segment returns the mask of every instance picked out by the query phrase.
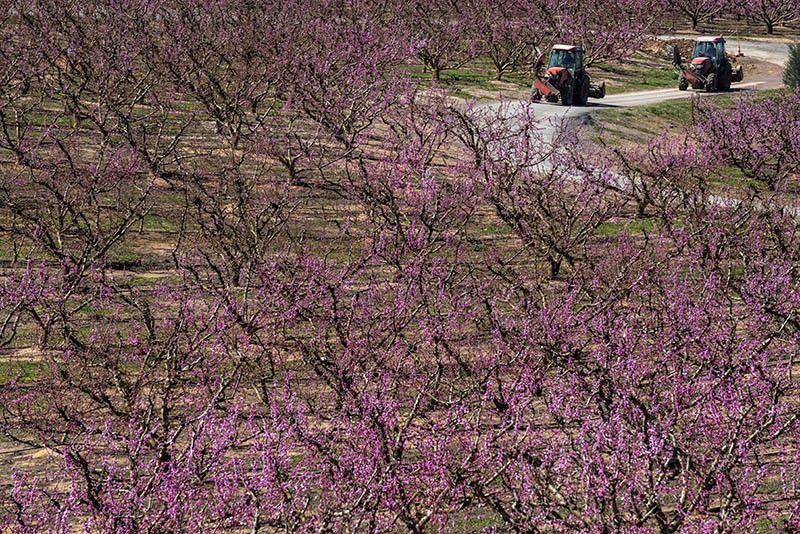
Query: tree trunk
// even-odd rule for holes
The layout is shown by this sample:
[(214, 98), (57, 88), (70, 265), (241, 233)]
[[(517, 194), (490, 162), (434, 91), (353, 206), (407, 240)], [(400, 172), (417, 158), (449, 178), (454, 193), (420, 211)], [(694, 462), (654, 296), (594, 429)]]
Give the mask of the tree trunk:
[(641, 219), (645, 218), (646, 214), (646, 208), (648, 204), (648, 202), (644, 200), (637, 202), (637, 219)]
[(551, 278), (555, 279), (559, 275), (562, 261), (561, 257), (556, 257), (548, 256), (547, 260), (548, 260), (550, 266), (550, 270)]

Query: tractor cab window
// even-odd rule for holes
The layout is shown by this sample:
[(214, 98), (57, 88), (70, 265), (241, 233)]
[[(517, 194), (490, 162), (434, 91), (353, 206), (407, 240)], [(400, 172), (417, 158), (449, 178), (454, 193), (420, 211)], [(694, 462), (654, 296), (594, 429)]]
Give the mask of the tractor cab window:
[(714, 43), (710, 42), (698, 42), (695, 46), (693, 56), (695, 58), (703, 57), (707, 57), (712, 59), (716, 59), (717, 55), (717, 51)]
[(574, 70), (576, 63), (575, 52), (564, 50), (553, 50), (550, 57), (550, 61), (548, 67), (563, 67), (572, 70)]
[(724, 58), (726, 54), (725, 47), (725, 43), (723, 42), (719, 42), (717, 43), (716, 44), (716, 57), (719, 59)]

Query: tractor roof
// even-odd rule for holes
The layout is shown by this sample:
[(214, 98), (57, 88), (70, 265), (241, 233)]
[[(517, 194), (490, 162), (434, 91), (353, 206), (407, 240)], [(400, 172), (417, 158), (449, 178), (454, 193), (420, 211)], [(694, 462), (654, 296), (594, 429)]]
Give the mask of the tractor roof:
[(724, 43), (725, 41), (724, 37), (718, 36), (702, 36), (704, 37), (699, 37), (694, 40), (697, 42), (709, 42), (716, 43), (720, 42)]
[(553, 45), (552, 49), (555, 50), (560, 50), (569, 51), (573, 52), (581, 49), (581, 47), (575, 45), (555, 44), (557, 45)]

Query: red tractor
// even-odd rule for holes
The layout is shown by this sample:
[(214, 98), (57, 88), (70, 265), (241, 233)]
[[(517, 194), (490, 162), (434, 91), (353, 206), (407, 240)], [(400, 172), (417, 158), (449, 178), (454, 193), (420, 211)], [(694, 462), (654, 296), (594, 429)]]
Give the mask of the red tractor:
[(741, 65), (734, 68), (725, 51), (725, 39), (721, 37), (699, 37), (695, 41), (691, 64), (683, 65), (678, 47), (673, 47), (673, 63), (679, 74), (678, 89), (684, 91), (691, 87), (697, 90), (703, 89), (707, 91), (729, 91), (733, 82), (739, 82), (743, 80), (743, 71)]
[(550, 55), (548, 67), (543, 77), (538, 75), (539, 68), (543, 60), (543, 56), (537, 64), (535, 80), (531, 100), (538, 103), (543, 97), (549, 102), (556, 102), (560, 99), (562, 105), (567, 106), (575, 105), (582, 106), (587, 104), (589, 97), (602, 99), (605, 95), (605, 84), (597, 85), (592, 83), (584, 65), (584, 51), (581, 47), (570, 45), (554, 45)]

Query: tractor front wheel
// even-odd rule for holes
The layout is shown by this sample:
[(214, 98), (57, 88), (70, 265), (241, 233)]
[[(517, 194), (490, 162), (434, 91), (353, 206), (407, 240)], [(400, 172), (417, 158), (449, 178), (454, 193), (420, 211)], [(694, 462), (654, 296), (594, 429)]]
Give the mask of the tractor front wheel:
[(706, 91), (709, 92), (715, 91), (717, 88), (716, 77), (714, 73), (712, 73), (707, 76)]
[(687, 79), (682, 75), (679, 78), (678, 85), (678, 89), (681, 91), (685, 91), (689, 88), (689, 83)]
[(564, 85), (560, 92), (561, 102), (563, 106), (573, 106), (574, 87), (572, 81), (569, 82), (564, 84)]

